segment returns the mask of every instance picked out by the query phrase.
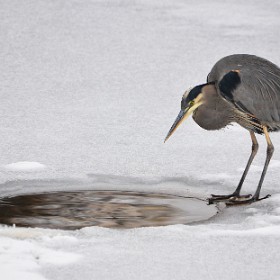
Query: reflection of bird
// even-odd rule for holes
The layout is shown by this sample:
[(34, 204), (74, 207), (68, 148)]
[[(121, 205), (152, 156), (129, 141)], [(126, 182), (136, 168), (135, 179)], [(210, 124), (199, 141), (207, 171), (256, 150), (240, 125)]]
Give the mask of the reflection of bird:
[[(239, 54), (228, 56), (223, 58), (216, 63), (207, 77), (207, 83), (197, 86), (186, 92), (183, 96), (181, 103), (181, 110), (179, 114), (167, 135), (165, 141), (170, 137), (175, 130), (189, 115), (193, 113), (193, 118), (198, 125), (207, 130), (219, 130), (234, 121), (249, 131), (252, 141), (252, 151), (246, 167), (236, 190), (231, 195), (213, 195), (209, 200), (210, 202), (222, 200), (227, 200), (227, 204), (241, 204), (254, 202), (269, 197), (269, 195), (260, 198), (260, 191), (274, 148), (269, 136), (269, 132), (280, 130), (280, 69), (274, 64), (264, 59), (251, 55)], [(255, 133), (264, 134), (267, 142), (267, 154), (262, 174), (255, 193), (253, 196), (249, 195), (240, 196), (240, 191), (251, 164), (258, 150), (258, 144)]]

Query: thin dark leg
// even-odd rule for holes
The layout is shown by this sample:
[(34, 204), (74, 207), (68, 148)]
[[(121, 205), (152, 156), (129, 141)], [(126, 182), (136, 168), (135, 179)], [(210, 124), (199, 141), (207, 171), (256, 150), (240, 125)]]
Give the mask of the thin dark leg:
[(241, 201), (230, 201), (227, 203), (228, 205), (245, 204), (250, 203), (268, 198), (270, 195), (264, 196), (266, 197), (259, 198), (260, 194), (260, 192), (267, 170), (269, 163), (272, 157), (274, 151), (274, 147), (271, 141), (266, 127), (263, 128), (267, 143), (267, 153), (265, 163), (261, 176), (257, 189), (253, 197), (247, 200)]
[(237, 189), (234, 191), (233, 196), (238, 196), (240, 195), (240, 191), (241, 189), (248, 172), (253, 160), (256, 155), (258, 151), (259, 146), (255, 135), (254, 133), (250, 131), (250, 133), (252, 141), (252, 151), (248, 161), (245, 169), (238, 185)]
[(232, 194), (228, 195), (213, 195), (212, 193), (212, 198), (208, 199), (210, 203), (215, 201), (228, 199), (231, 198), (242, 198), (240, 197), (247, 198), (251, 196), (252, 195), (245, 195), (241, 196), (240, 193), (241, 189), (248, 172), (252, 162), (254, 158), (257, 153), (258, 149), (259, 146), (255, 135), (254, 132), (250, 131), (250, 135), (252, 140), (252, 151), (248, 161), (245, 169), (238, 185), (236, 189)]

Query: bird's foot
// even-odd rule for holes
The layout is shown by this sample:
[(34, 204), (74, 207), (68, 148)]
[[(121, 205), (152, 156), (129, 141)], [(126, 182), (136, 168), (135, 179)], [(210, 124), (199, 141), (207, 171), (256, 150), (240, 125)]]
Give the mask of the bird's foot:
[(266, 195), (267, 196), (261, 198), (254, 196), (246, 200), (238, 200), (230, 199), (225, 202), (227, 206), (231, 206), (246, 205), (259, 201), (269, 198), (271, 195), (270, 194)]
[(209, 204), (212, 204), (216, 202), (231, 201), (239, 201), (244, 199), (249, 198), (253, 195), (249, 194), (245, 195), (241, 195), (236, 193), (232, 193), (234, 194), (226, 195), (217, 195), (211, 194), (212, 197), (208, 199)]

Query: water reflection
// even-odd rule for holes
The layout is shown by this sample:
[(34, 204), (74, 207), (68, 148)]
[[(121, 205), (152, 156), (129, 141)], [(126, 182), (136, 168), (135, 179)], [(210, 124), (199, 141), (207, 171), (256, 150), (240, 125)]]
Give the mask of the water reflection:
[[(195, 214), (180, 208), (179, 200), (184, 199), (184, 203), (187, 203), (186, 198), (169, 195), (146, 193), (111, 191), (79, 191), (77, 192), (57, 192), (1, 198), (0, 203), (0, 223), (10, 225), (14, 224), (18, 226), (29, 227), (36, 227), (62, 229), (67, 229), (71, 230), (89, 226), (99, 226), (113, 228), (128, 228), (148, 226), (156, 226), (192, 222)], [(196, 199), (196, 203), (206, 203)], [(194, 200), (192, 197), (192, 204)]]

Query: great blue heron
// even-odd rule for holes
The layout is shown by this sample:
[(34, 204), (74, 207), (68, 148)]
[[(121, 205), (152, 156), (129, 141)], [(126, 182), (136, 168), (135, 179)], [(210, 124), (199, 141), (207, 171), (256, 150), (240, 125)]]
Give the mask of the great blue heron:
[[(165, 139), (165, 141), (170, 137), (175, 130), (187, 117), (193, 113), (193, 119), (198, 125), (207, 130), (217, 130), (223, 128), (234, 121), (249, 131), (252, 141), (252, 151), (245, 169), (236, 190), (231, 195), (213, 195), (209, 200), (210, 203), (216, 201), (227, 200), (227, 204), (242, 204), (255, 202), (269, 197), (269, 195), (260, 198), (260, 191), (269, 163), (274, 151), (274, 147), (269, 136), (269, 132), (280, 130), (280, 69), (276, 65), (265, 59), (253, 55), (243, 54), (235, 54), (223, 58), (216, 63), (208, 75), (207, 79), (207, 83), (197, 86), (188, 91), (183, 95), (181, 103), (181, 110)], [(258, 144), (255, 134), (264, 134), (267, 142), (267, 152), (264, 167), (256, 191), (254, 195), (240, 195), (240, 191), (251, 164), (258, 150)]]

